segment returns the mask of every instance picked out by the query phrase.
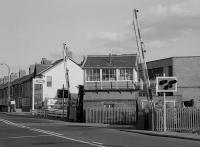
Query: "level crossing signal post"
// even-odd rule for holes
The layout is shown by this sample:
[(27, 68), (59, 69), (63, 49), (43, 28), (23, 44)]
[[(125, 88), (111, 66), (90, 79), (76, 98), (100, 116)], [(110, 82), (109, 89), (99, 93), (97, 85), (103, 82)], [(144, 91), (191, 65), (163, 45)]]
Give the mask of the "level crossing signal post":
[(166, 130), (166, 92), (177, 92), (177, 78), (175, 77), (167, 77), (163, 76), (165, 77), (157, 77), (156, 80), (156, 93), (161, 92), (163, 93), (163, 123), (164, 133)]
[[(70, 97), (69, 92), (69, 91), (65, 89), (64, 85), (63, 83), (63, 88), (62, 89), (58, 89), (57, 92), (57, 97), (61, 99), (62, 99), (62, 117), (64, 121), (64, 117), (65, 105), (65, 101), (66, 103), (65, 99), (67, 99), (68, 101), (67, 105), (68, 103), (67, 107), (69, 107), (69, 95)], [(69, 112), (70, 111), (67, 111), (67, 115)]]

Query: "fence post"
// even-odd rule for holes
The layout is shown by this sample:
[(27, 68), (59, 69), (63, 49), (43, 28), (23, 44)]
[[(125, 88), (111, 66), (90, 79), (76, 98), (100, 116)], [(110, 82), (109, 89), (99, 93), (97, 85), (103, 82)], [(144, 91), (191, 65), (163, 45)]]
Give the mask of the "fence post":
[(90, 108), (86, 109), (86, 123), (89, 123), (89, 119), (90, 113), (89, 109)]

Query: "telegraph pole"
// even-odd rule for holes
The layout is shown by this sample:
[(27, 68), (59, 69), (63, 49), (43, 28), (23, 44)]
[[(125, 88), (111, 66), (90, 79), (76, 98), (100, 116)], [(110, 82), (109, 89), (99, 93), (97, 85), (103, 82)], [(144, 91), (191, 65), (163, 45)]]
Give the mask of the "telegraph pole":
[(62, 117), (64, 121), (64, 111), (65, 103), (63, 102), (65, 102), (64, 98), (65, 100), (64, 95), (64, 89), (65, 91), (64, 87), (64, 83), (63, 85), (62, 98), (62, 106), (63, 108)]
[(65, 73), (66, 85), (68, 93), (68, 98), (67, 113), (67, 117), (69, 120), (70, 112), (70, 100), (71, 102), (70, 94), (70, 90), (69, 75), (69, 70), (67, 66), (67, 62), (69, 58), (69, 45), (68, 47), (66, 43), (64, 43), (63, 46), (63, 53), (64, 67)]

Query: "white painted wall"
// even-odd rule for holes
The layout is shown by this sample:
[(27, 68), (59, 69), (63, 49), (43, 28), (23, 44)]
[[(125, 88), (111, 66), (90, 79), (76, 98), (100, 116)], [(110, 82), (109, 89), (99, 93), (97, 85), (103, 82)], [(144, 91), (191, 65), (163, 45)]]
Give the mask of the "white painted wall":
[[(57, 93), (57, 89), (62, 89), (64, 83), (65, 89), (66, 87), (65, 71), (64, 68), (64, 62), (60, 62), (55, 66), (51, 68), (43, 73), (43, 78), (45, 81), (43, 84), (43, 101), (46, 99), (56, 98)], [(69, 59), (67, 62), (67, 66), (69, 70), (70, 89), (70, 92), (73, 93), (78, 93), (78, 89), (77, 86), (79, 85), (83, 85), (83, 72), (82, 68), (75, 63)], [(47, 87), (47, 76), (52, 76), (52, 87)]]

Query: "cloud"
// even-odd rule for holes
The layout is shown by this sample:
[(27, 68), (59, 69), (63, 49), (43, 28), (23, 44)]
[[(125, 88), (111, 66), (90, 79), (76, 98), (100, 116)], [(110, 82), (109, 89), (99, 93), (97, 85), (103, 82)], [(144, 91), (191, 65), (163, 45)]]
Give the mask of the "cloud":
[(195, 17), (193, 16), (198, 16), (200, 15), (200, 11), (199, 9), (200, 1), (198, 0), (184, 0), (180, 1), (178, 2), (180, 3), (176, 3), (169, 5), (169, 11), (171, 14), (175, 14), (185, 16), (190, 16)]
[(55, 60), (61, 59), (63, 57), (62, 53), (50, 53), (49, 56), (50, 59)]
[(164, 47), (169, 43), (165, 41), (156, 40), (152, 40), (154, 41), (150, 41), (146, 43), (146, 47), (147, 46), (151, 48), (159, 48)]
[(101, 52), (104, 52), (109, 50), (109, 52), (122, 53), (126, 52), (126, 51), (134, 48), (135, 42), (133, 37), (132, 32), (129, 31), (131, 30), (125, 30), (127, 31), (117, 32), (112, 32), (106, 31), (102, 32), (92, 33), (87, 34), (87, 37), (91, 43), (93, 47), (93, 51), (96, 47), (96, 51), (100, 49), (101, 47)]
[(120, 41), (125, 39), (125, 36), (122, 34), (116, 32), (112, 32), (106, 31), (108, 32), (102, 32), (92, 33), (88, 33), (87, 36), (89, 39), (93, 40), (97, 39), (95, 40), (105, 40), (116, 41)]
[(189, 16), (193, 17), (198, 16), (200, 15), (199, 4), (200, 6), (200, 1), (198, 0), (174, 0), (169, 2), (169, 1), (165, 3), (159, 3), (153, 6), (149, 9), (146, 11), (148, 15), (149, 14), (153, 16), (149, 18), (156, 18), (156, 17), (161, 19), (165, 19), (166, 17), (175, 16), (173, 15), (180, 16)]
[(156, 4), (148, 9), (144, 11), (139, 13), (139, 21), (141, 24), (141, 33), (144, 41), (148, 47), (159, 48), (166, 47), (170, 45), (172, 43), (174, 43), (178, 41), (185, 35), (190, 35), (196, 32), (200, 32), (200, 9), (197, 7), (200, 5), (200, 1), (196, 0), (176, 0), (168, 2), (169, 1)]
[[(164, 1), (160, 1), (149, 7), (148, 7), (143, 11), (139, 11), (138, 16), (139, 21), (141, 30), (142, 37), (147, 48), (157, 49), (168, 48), (174, 43), (179, 44), (183, 39), (185, 35), (191, 36), (195, 32), (200, 32), (200, 10), (198, 7), (200, 4), (200, 0), (182, 0)], [(127, 26), (122, 29), (124, 30), (114, 32), (110, 31), (105, 31), (93, 33), (89, 33), (87, 36), (90, 41), (92, 45), (99, 49), (100, 48), (112, 48), (122, 52), (131, 51), (136, 50), (136, 45), (134, 33), (133, 34), (132, 18), (129, 20), (123, 23)]]

